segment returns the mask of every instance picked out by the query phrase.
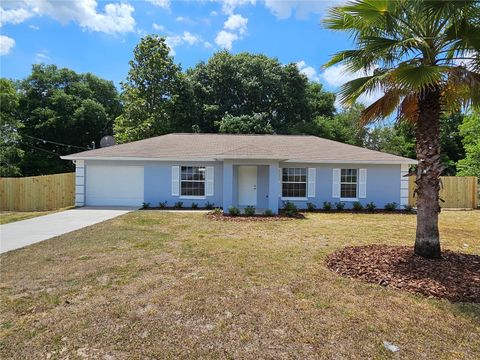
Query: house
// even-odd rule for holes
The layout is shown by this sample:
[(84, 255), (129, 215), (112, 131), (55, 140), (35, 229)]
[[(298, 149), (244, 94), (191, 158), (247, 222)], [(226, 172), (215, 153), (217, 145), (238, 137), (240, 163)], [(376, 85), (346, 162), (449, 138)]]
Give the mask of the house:
[(406, 205), (408, 201), (408, 180), (405, 176), (414, 160), (312, 136), (267, 135), (187, 134), (170, 134), (142, 140), (63, 156), (62, 159), (73, 160), (76, 165), (76, 206), (140, 206), (144, 201), (156, 206), (160, 202), (167, 202), (170, 206), (181, 200), (186, 208), (194, 202), (201, 206), (209, 203), (226, 210), (231, 206), (243, 207), (251, 205), (259, 209), (270, 209), (276, 214), (285, 201), (291, 201), (301, 208), (306, 208), (308, 201), (320, 208), (324, 201), (345, 203), (347, 209), (357, 200), (364, 204), (372, 202), (379, 208), (390, 202)]

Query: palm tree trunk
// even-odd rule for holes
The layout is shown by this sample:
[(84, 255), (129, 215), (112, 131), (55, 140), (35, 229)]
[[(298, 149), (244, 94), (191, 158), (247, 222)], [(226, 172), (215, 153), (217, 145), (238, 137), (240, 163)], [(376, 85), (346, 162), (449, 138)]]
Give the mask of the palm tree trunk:
[(439, 178), (443, 168), (440, 156), (440, 93), (439, 89), (428, 89), (422, 95), (419, 101), (419, 116), (416, 128), (416, 149), (418, 164), (416, 181), (417, 187), (416, 191), (417, 197), (417, 221), (416, 238), (414, 250), (414, 254), (427, 258), (439, 258), (441, 254), (440, 242), (438, 226), (438, 215), (440, 211), (439, 200), (440, 181)]

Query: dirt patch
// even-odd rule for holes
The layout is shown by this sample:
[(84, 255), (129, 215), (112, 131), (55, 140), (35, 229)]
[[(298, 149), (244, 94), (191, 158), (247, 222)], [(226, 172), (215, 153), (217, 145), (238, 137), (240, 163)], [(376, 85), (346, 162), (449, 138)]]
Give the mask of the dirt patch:
[(307, 219), (303, 214), (299, 214), (293, 217), (288, 217), (284, 215), (279, 215), (269, 216), (261, 215), (249, 216), (242, 214), (237, 216), (233, 216), (226, 214), (219, 214), (209, 213), (205, 215), (210, 219), (216, 221), (242, 222), (247, 222), (278, 221), (282, 221), (300, 219)]
[(347, 247), (328, 256), (326, 262), (328, 268), (343, 276), (351, 278), (359, 278), (368, 282), (394, 288), (422, 294), (430, 297), (443, 298), (453, 302), (469, 302), (480, 303), (480, 256), (471, 254), (465, 254), (444, 250), (441, 259), (432, 260), (413, 255), (413, 248), (404, 246), (368, 245), (367, 246)]

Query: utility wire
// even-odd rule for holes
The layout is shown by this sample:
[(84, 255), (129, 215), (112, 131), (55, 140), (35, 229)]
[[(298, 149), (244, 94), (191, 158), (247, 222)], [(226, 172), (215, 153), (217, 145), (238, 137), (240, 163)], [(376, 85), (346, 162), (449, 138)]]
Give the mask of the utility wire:
[(84, 150), (89, 150), (89, 148), (88, 147), (84, 147), (73, 145), (66, 144), (57, 142), (44, 139), (28, 135), (25, 134), (21, 134), (24, 136), (41, 141), (51, 143), (53, 144), (65, 146), (78, 148)]

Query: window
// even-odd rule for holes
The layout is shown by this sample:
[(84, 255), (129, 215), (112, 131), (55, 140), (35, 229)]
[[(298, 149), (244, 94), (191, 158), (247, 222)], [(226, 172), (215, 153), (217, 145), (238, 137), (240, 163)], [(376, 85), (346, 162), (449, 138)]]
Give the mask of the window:
[(181, 166), (181, 189), (180, 196), (196, 196), (201, 197), (205, 196), (205, 167)]
[(282, 197), (287, 198), (303, 198), (307, 197), (307, 168), (282, 168)]
[(357, 198), (357, 169), (341, 169), (340, 190), (340, 198), (350, 198), (352, 199)]

